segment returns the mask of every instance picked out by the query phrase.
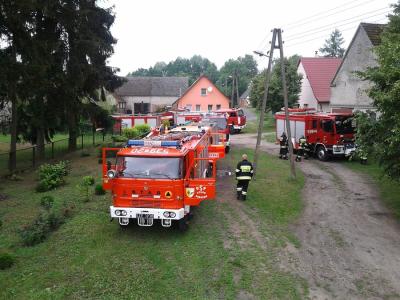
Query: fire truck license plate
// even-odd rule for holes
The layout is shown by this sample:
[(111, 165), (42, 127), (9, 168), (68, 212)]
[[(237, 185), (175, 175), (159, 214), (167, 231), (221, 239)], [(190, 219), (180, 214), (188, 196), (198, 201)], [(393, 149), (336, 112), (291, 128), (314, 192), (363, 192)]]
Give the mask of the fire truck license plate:
[(152, 226), (153, 224), (154, 215), (152, 214), (137, 214), (136, 217), (137, 217), (138, 225), (141, 226)]

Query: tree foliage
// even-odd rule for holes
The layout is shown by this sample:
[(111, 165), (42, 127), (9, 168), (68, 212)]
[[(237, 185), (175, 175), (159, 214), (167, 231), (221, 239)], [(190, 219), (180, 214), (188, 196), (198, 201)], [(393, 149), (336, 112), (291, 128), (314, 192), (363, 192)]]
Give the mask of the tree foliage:
[[(281, 70), (281, 60), (279, 59), (274, 61), (274, 65), (272, 71), (269, 89), (268, 98), (265, 109), (270, 110), (274, 113), (280, 110), (284, 105)], [(288, 98), (289, 106), (295, 104), (301, 91), (301, 82), (302, 76), (297, 73), (297, 67), (299, 56), (295, 55), (284, 59), (286, 71), (286, 78), (288, 90)], [(255, 77), (252, 83), (250, 96), (250, 100), (253, 107), (260, 109), (264, 95), (265, 89), (266, 74), (267, 70), (265, 70)]]
[(199, 76), (203, 74), (210, 78), (212, 81), (216, 81), (218, 77), (218, 70), (215, 64), (210, 61), (210, 60), (199, 55), (195, 55), (189, 59), (180, 57), (176, 58), (175, 60), (168, 63), (162, 62), (157, 62), (154, 66), (147, 69), (141, 68), (135, 71), (128, 74), (128, 76), (154, 76), (158, 77), (169, 76), (184, 76), (189, 77), (189, 84), (192, 84)]
[(189, 84), (192, 84), (201, 74), (205, 75), (219, 87), (221, 91), (230, 97), (232, 90), (233, 76), (236, 74), (238, 78), (238, 87), (239, 95), (243, 93), (248, 87), (251, 79), (258, 74), (257, 64), (252, 55), (247, 55), (226, 61), (220, 70), (208, 59), (195, 54), (192, 58), (188, 59), (179, 57), (173, 61), (169, 62), (168, 64), (164, 62), (158, 62), (153, 66), (147, 69), (141, 68), (128, 74), (128, 76), (185, 76), (189, 77)]
[(335, 29), (331, 34), (329, 38), (325, 40), (325, 45), (318, 50), (326, 57), (337, 57), (341, 58), (344, 56), (345, 50), (342, 46), (344, 42), (344, 40), (342, 36), (342, 33), (337, 29)]
[(0, 0), (0, 67), (2, 71), (0, 77), (0, 102), (12, 104), (12, 141), (14, 145), (17, 136), (21, 136), (25, 139), (37, 145), (39, 154), (44, 156), (44, 141), (50, 139), (54, 131), (67, 124), (70, 137), (69, 145), (71, 150), (75, 148), (79, 121), (88, 98), (92, 101), (100, 100), (98, 90), (103, 87), (111, 91), (122, 83), (120, 79), (114, 75), (116, 70), (106, 65), (106, 61), (113, 53), (113, 46), (116, 41), (109, 30), (115, 19), (111, 9), (105, 9), (98, 6), (96, 0), (81, 0), (47, 1), (40, 0), (18, 1)]
[(375, 122), (374, 118), (369, 118), (365, 115), (360, 117), (358, 137), (363, 147), (367, 149), (369, 154), (374, 154), (380, 163), (385, 169), (387, 175), (394, 179), (400, 180), (400, 0), (394, 7), (394, 12), (389, 17), (389, 22), (381, 36), (381, 44), (374, 49), (377, 56), (378, 67), (370, 68), (365, 72), (359, 73), (362, 78), (372, 82), (372, 86), (369, 91), (369, 95), (373, 100), (378, 112), (379, 117)]

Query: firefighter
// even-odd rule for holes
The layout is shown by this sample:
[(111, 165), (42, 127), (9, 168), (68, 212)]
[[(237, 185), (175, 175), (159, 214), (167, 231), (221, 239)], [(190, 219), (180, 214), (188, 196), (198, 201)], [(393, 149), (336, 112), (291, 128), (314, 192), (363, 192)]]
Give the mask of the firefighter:
[(303, 156), (306, 160), (308, 158), (307, 149), (307, 143), (306, 139), (303, 134), (303, 136), (300, 137), (299, 142), (299, 149), (297, 151), (296, 161), (301, 161), (301, 157)]
[(242, 161), (240, 161), (237, 165), (236, 171), (237, 187), (237, 199), (240, 200), (246, 200), (247, 192), (249, 183), (253, 176), (253, 167), (251, 163), (247, 160), (247, 155), (243, 153), (242, 157)]
[(279, 158), (282, 159), (288, 159), (288, 140), (286, 135), (285, 132), (283, 132), (280, 138), (280, 149)]

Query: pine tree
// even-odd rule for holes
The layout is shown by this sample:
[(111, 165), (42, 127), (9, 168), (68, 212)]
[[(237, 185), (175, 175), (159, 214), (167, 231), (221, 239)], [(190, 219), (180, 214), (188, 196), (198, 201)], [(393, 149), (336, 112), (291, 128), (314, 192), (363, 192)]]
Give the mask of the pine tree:
[(344, 41), (344, 40), (341, 33), (338, 29), (335, 29), (331, 34), (329, 38), (325, 40), (325, 43), (323, 47), (318, 50), (326, 57), (336, 57), (340, 58), (344, 57), (345, 49), (341, 47), (343, 45)]

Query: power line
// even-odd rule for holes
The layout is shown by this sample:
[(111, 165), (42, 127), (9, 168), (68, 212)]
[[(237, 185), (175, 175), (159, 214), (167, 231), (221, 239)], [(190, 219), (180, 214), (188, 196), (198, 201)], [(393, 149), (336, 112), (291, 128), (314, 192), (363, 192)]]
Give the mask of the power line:
[(387, 11), (367, 17), (360, 18), (360, 16), (355, 17), (350, 19), (354, 19), (356, 18), (358, 19), (345, 23), (342, 24), (338, 23), (334, 23), (324, 26), (320, 27), (319, 26), (320, 30), (313, 29), (312, 33), (307, 33), (295, 36), (296, 35), (290, 35), (286, 41), (290, 41), (300, 39), (305, 37), (314, 35), (317, 33), (323, 32), (333, 28), (338, 28), (338, 27), (360, 22), (360, 21), (376, 17), (390, 12), (390, 10), (387, 10)]
[[(342, 8), (342, 9), (333, 13), (326, 15), (325, 14), (325, 13), (316, 14), (310, 17), (307, 17), (302, 20), (300, 20), (297, 22), (291, 23), (294, 25), (288, 24), (291, 25), (283, 28), (286, 30), (288, 30), (292, 28), (301, 26), (315, 21), (318, 20), (344, 12), (354, 8), (361, 7), (359, 6), (364, 5), (375, 1), (377, 0), (368, 0), (355, 5), (348, 8), (344, 8), (347, 4), (339, 6), (334, 9), (330, 11), (335, 10), (339, 8)], [(329, 13), (329, 10), (325, 12)]]
[[(287, 45), (285, 46), (286, 48), (295, 46), (306, 43), (319, 39), (326, 37), (326, 35), (322, 36), (319, 36), (314, 38), (299, 42), (292, 44)], [(344, 32), (355, 29), (354, 28), (354, 26), (352, 26), (345, 29), (341, 29), (341, 32)], [(387, 17), (384, 18), (380, 19), (379, 19), (374, 22), (379, 22), (387, 19)]]
[[(305, 34), (306, 33), (311, 32), (322, 29), (323, 28), (333, 26), (340, 26), (349, 24), (350, 23), (343, 24), (339, 24), (353, 19), (357, 19), (363, 16), (368, 15), (372, 13), (374, 13), (378, 11), (387, 10), (385, 11), (380, 13), (372, 16), (369, 17), (371, 17), (382, 14), (383, 13), (387, 13), (391, 11), (391, 10), (386, 7), (383, 8), (377, 9), (367, 12), (360, 15), (355, 16), (350, 18), (345, 19), (326, 25), (315, 27), (309, 30), (301, 32), (301, 34)], [(287, 38), (289, 39), (295, 36), (297, 36), (297, 34), (291, 34), (293, 35), (288, 35)]]

